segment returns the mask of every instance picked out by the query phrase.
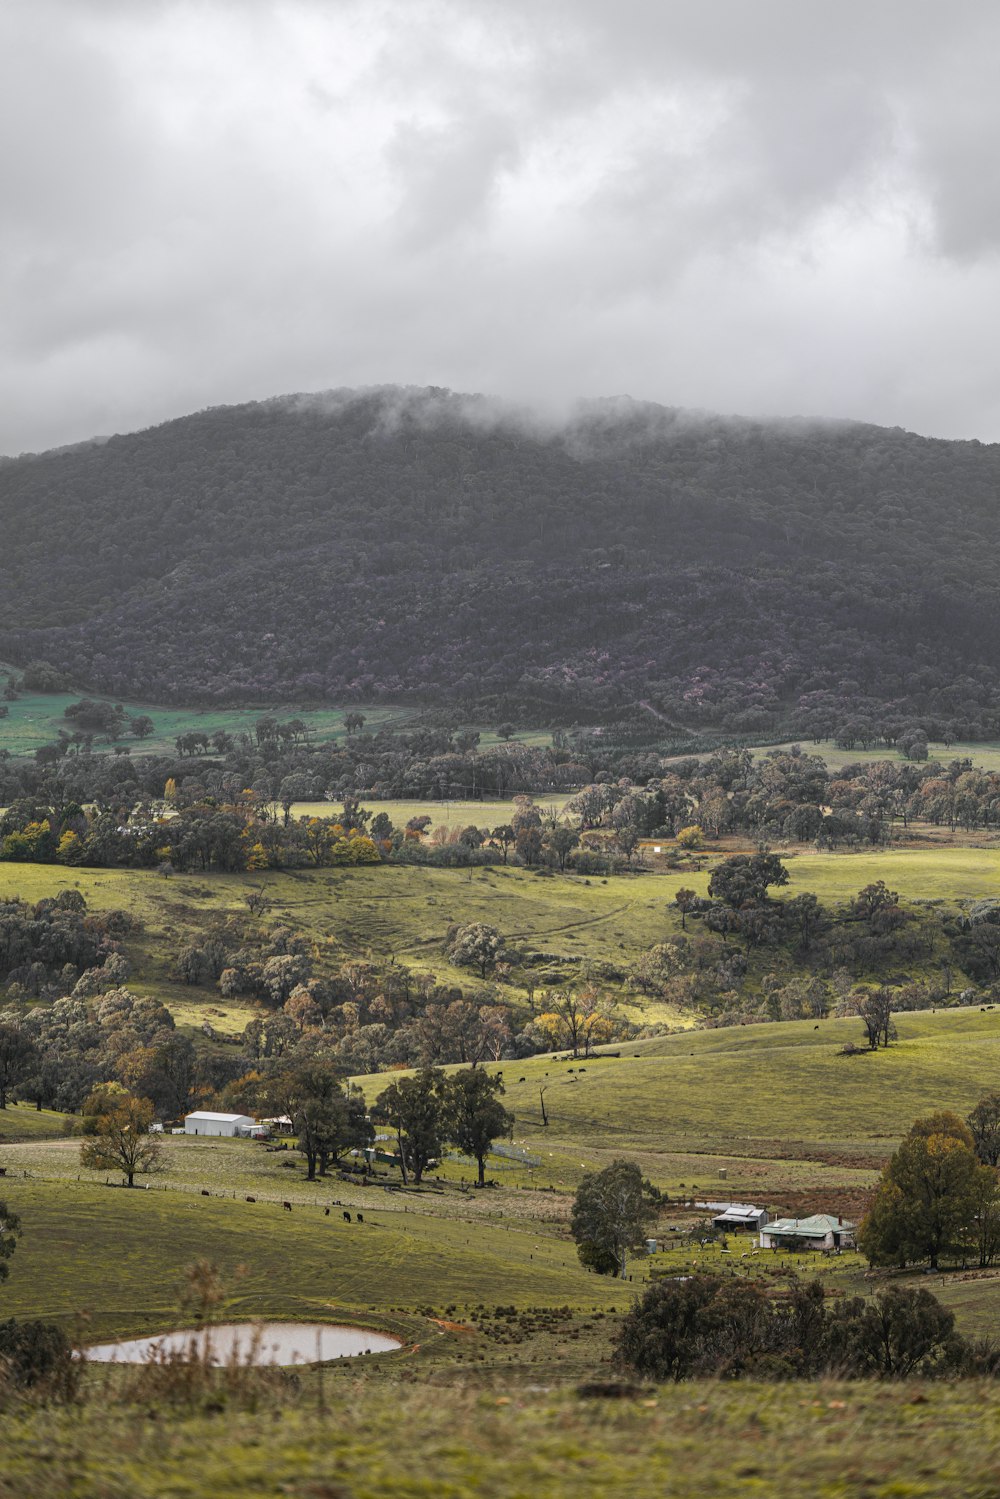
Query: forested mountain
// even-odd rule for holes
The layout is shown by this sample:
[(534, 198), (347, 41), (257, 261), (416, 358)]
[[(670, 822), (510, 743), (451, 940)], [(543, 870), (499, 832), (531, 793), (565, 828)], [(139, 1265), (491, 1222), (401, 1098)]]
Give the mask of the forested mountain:
[(525, 418), (487, 401), (434, 390), (383, 388), (212, 409), (153, 429), (0, 463), (0, 655), (21, 664), (42, 657), (96, 692), (161, 701), (447, 700), (477, 714), (554, 722), (656, 717), (691, 731), (830, 733), (852, 717), (953, 726), (963, 737), (1000, 732), (1000, 573), (1000, 446), (936, 440), (860, 424), (728, 419), (619, 400), (588, 404), (559, 426)]

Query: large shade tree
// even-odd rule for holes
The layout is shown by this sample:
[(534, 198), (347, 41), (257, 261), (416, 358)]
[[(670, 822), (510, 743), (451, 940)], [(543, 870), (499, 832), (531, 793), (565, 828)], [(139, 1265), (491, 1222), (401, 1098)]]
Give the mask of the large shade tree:
[(983, 1213), (995, 1215), (998, 1193), (996, 1172), (978, 1161), (972, 1131), (958, 1116), (945, 1110), (917, 1119), (883, 1172), (876, 1196), (859, 1232), (859, 1246), (873, 1264), (904, 1264), (925, 1261), (935, 1270), (944, 1255), (965, 1255), (977, 1245), (977, 1225)]
[(582, 1262), (599, 1270), (614, 1268), (625, 1279), (628, 1251), (642, 1243), (658, 1212), (657, 1201), (636, 1163), (619, 1158), (601, 1171), (584, 1176), (577, 1190), (571, 1214), (571, 1230)]
[(332, 1066), (322, 1062), (297, 1064), (280, 1074), (274, 1086), (273, 1094), (278, 1111), (288, 1115), (297, 1138), (298, 1148), (306, 1158), (308, 1180), (325, 1175), (331, 1165), (351, 1149), (364, 1150), (373, 1139), (373, 1129), (367, 1117), (364, 1096), (358, 1088), (343, 1085)]

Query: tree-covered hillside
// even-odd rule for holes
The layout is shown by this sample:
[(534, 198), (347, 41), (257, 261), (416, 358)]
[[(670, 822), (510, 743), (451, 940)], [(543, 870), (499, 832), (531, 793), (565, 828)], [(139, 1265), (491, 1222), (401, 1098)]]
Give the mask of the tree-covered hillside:
[(214, 409), (142, 432), (0, 464), (0, 653), (21, 665), (41, 657), (103, 694), (169, 701), (446, 699), (479, 712), (561, 721), (659, 716), (692, 731), (832, 733), (851, 717), (922, 720), (968, 737), (996, 734), (1000, 725), (1000, 590), (995, 563), (1000, 535), (1000, 446), (936, 440), (855, 423), (749, 422), (620, 401), (589, 404), (561, 426), (522, 418), (488, 402), (433, 390), (379, 389)]

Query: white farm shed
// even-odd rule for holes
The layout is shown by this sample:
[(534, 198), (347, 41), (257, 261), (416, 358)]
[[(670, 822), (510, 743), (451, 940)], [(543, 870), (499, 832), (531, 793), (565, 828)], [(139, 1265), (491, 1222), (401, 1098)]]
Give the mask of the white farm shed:
[(184, 1131), (186, 1135), (238, 1137), (249, 1135), (250, 1131), (256, 1127), (256, 1121), (249, 1116), (208, 1111), (196, 1111), (185, 1116)]

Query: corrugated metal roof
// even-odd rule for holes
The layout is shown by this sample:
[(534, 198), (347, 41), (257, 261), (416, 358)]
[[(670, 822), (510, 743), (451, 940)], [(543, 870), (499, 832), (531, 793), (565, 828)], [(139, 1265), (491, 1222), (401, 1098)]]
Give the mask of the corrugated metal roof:
[(856, 1226), (853, 1222), (838, 1219), (835, 1215), (816, 1214), (800, 1220), (788, 1218), (774, 1220), (766, 1225), (766, 1233), (771, 1234), (797, 1234), (808, 1237), (823, 1236), (834, 1231), (853, 1231)]
[(185, 1120), (189, 1119), (219, 1122), (254, 1122), (251, 1117), (241, 1114), (236, 1114), (207, 1111), (195, 1111), (184, 1116)]

